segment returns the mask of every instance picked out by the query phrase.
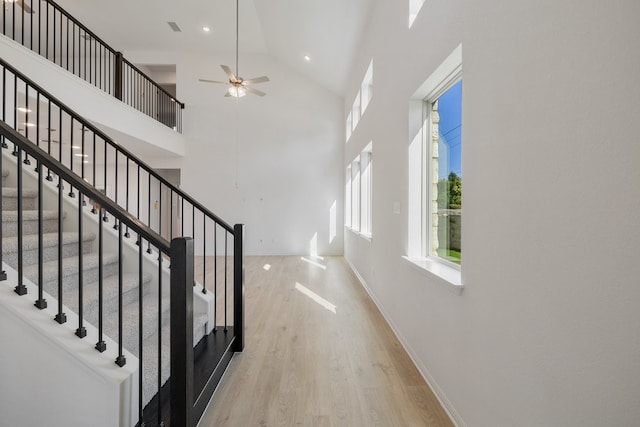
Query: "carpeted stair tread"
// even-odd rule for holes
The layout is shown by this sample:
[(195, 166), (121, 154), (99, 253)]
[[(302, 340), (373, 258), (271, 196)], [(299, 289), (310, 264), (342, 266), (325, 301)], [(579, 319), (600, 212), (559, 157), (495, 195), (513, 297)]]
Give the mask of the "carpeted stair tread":
[[(17, 187), (2, 187), (2, 197), (13, 197), (17, 198), (19, 194)], [(35, 190), (28, 189), (22, 188), (22, 198), (36, 198), (39, 193)]]
[[(22, 253), (23, 259), (23, 265), (27, 266), (38, 263), (39, 254), (38, 234), (30, 234), (23, 237)], [(43, 262), (53, 261), (58, 259), (58, 232), (54, 233), (43, 233)], [(72, 257), (76, 257), (80, 251), (79, 244), (79, 233), (75, 232), (64, 232), (62, 235), (62, 254), (63, 258)], [(4, 254), (4, 261), (14, 268), (17, 268), (18, 262), (18, 242), (16, 236), (3, 238), (2, 242)], [(82, 249), (85, 254), (90, 252), (92, 248), (92, 243), (95, 239), (95, 233), (87, 232), (83, 234), (83, 242)]]
[[(17, 210), (3, 210), (2, 215), (2, 222), (16, 222), (18, 219), (18, 214)], [(34, 209), (24, 210), (23, 209), (22, 216), (23, 221), (31, 221), (39, 219), (38, 210)], [(42, 210), (42, 217), (44, 220), (51, 219), (58, 219), (58, 212), (54, 210)]]
[[(79, 268), (79, 259), (76, 255), (75, 257), (64, 258), (62, 261), (62, 275), (64, 279), (78, 274)], [(45, 283), (52, 281), (57, 281), (58, 275), (58, 260), (43, 263), (43, 279)], [(99, 260), (98, 253), (88, 253), (83, 255), (83, 272), (92, 269), (97, 269)], [(27, 266), (24, 270), (24, 275), (29, 278), (37, 284), (38, 274), (38, 264)], [(103, 269), (109, 265), (115, 265), (118, 261), (118, 254), (106, 253), (103, 256)], [(92, 281), (87, 279), (86, 284)]]
[[(94, 281), (83, 286), (83, 296), (85, 319), (89, 322), (97, 326), (99, 313), (99, 300), (98, 295), (99, 285), (99, 281)], [(113, 275), (103, 278), (102, 289), (103, 287), (103, 316), (110, 316), (110, 313), (117, 310), (118, 288), (118, 275)], [(139, 278), (137, 273), (124, 273), (122, 277), (123, 286), (123, 304), (137, 303), (138, 295)], [(78, 312), (79, 293), (77, 288), (70, 290), (63, 290), (63, 304), (71, 311)], [(150, 293), (149, 288), (152, 278), (152, 274), (143, 274), (143, 295)], [(45, 291), (57, 299), (58, 295), (57, 283), (50, 283), (45, 286)]]
[[(39, 245), (37, 234), (29, 234), (23, 236), (23, 251), (33, 249), (37, 249)], [(3, 253), (17, 252), (18, 248), (17, 239), (14, 235), (14, 237), (6, 237), (2, 239)], [(43, 233), (43, 247), (57, 247), (58, 243), (58, 232), (53, 233)], [(62, 244), (65, 245), (73, 243), (78, 243), (79, 239), (79, 232), (63, 232), (62, 237)], [(83, 235), (83, 245), (96, 238), (96, 234), (92, 232), (85, 232)]]

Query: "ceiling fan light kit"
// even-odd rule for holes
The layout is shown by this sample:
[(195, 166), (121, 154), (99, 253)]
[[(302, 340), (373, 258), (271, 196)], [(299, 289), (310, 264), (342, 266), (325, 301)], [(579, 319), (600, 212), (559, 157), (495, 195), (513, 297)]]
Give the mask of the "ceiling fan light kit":
[(267, 76), (263, 76), (246, 80), (239, 76), (238, 70), (239, 32), (239, 0), (236, 0), (236, 47), (235, 51), (236, 67), (235, 75), (229, 66), (223, 65), (221, 67), (229, 79), (228, 82), (204, 79), (199, 79), (199, 81), (209, 83), (230, 85), (230, 86), (224, 96), (239, 98), (245, 96), (248, 92), (258, 96), (263, 96), (267, 94), (254, 88), (249, 85), (270, 81)]

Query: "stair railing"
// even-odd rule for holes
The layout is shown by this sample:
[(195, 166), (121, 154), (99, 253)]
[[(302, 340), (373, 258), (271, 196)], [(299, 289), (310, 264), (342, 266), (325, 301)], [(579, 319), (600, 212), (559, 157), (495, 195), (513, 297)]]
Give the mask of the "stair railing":
[(111, 95), (178, 132), (182, 132), (182, 112), (184, 105), (142, 71), (126, 60), (123, 56), (52, 0), (22, 0), (3, 3), (1, 33), (19, 43)]
[[(196, 200), (161, 176), (149, 166), (56, 98), (0, 58), (0, 84), (2, 88), (1, 119), (19, 135), (66, 168), (82, 182), (102, 194), (101, 198), (86, 196), (85, 188), (72, 183), (64, 187), (66, 196), (76, 198), (102, 220), (100, 229), (110, 226), (126, 239), (134, 239), (148, 254), (157, 253), (160, 264), (167, 253), (166, 248), (160, 247), (139, 230), (143, 225), (168, 242), (176, 237), (191, 236), (198, 263), (194, 276), (199, 284), (199, 292), (208, 295), (213, 301), (212, 323), (207, 326), (212, 333), (225, 336), (232, 345), (231, 351), (242, 351), (244, 347), (243, 330), (243, 301), (242, 244), (243, 228), (239, 226), (232, 227)], [(199, 380), (194, 407), (190, 409), (197, 418), (201, 415), (215, 387), (215, 382)], [(133, 227), (130, 220), (125, 221), (101, 204), (104, 196), (134, 218), (137, 226)], [(67, 180), (60, 176), (60, 169), (44, 164), (36, 171), (48, 181)], [(32, 152), (14, 144), (13, 152), (22, 168), (31, 164)], [(166, 416), (159, 404), (158, 420)], [(65, 316), (60, 310), (60, 321)], [(218, 372), (211, 375), (222, 375)]]
[[(45, 286), (43, 260), (43, 188), (46, 179), (44, 171), (57, 177), (58, 253), (57, 313), (54, 319), (61, 324), (66, 323), (67, 315), (63, 310), (65, 298), (62, 274), (65, 268), (61, 251), (63, 246), (62, 236), (63, 194), (65, 187), (75, 190), (78, 211), (77, 226), (79, 237), (77, 293), (78, 326), (75, 333), (80, 339), (87, 336), (83, 305), (83, 211), (90, 209), (83, 202), (88, 199), (99, 205), (99, 213), (106, 212), (118, 223), (118, 330), (117, 335), (118, 355), (114, 363), (121, 367), (127, 363), (123, 341), (124, 330), (130, 328), (123, 318), (123, 231), (125, 227), (138, 236), (138, 334), (139, 338), (138, 357), (139, 368), (138, 425), (144, 425), (145, 418), (157, 421), (159, 426), (170, 415), (171, 425), (192, 425), (199, 420), (216, 386), (209, 384), (201, 389), (194, 388), (193, 309), (194, 258), (194, 240), (189, 237), (176, 237), (169, 242), (134, 216), (3, 121), (0, 121), (0, 146), (8, 150), (8, 142), (13, 144), (16, 156), (17, 192), (18, 277), (15, 292), (23, 297), (28, 291), (25, 281), (22, 250), (23, 240), (23, 187), (22, 178), (25, 172), (24, 160), (30, 157), (35, 163), (37, 173), (38, 229), (37, 299), (33, 305), (40, 310), (47, 308), (44, 290)], [(143, 306), (143, 262), (145, 242), (158, 254), (158, 296), (162, 296), (163, 259), (167, 259), (171, 267), (170, 284), (171, 305), (170, 314), (171, 348), (170, 352), (171, 368), (170, 414), (163, 413), (162, 403), (157, 405), (156, 414), (145, 414), (143, 404)], [(243, 225), (235, 225), (232, 235), (235, 239), (234, 256), (234, 317), (233, 338), (229, 343), (229, 351), (242, 351), (244, 346), (243, 330), (244, 318)], [(108, 348), (103, 335), (103, 264), (102, 258), (105, 221), (97, 220), (99, 255), (99, 291), (98, 340), (95, 345), (96, 351), (103, 352)], [(157, 350), (158, 359), (157, 386), (157, 402), (163, 402), (162, 392), (164, 388), (161, 369), (162, 347), (162, 333), (158, 332)], [(220, 377), (222, 372), (214, 370), (210, 377)], [(0, 160), (0, 176), (4, 164)], [(230, 358), (230, 352), (226, 351), (224, 357)], [(158, 317), (158, 324), (162, 326), (162, 318)], [(6, 280), (5, 271), (0, 280)], [(157, 316), (163, 316), (159, 308)]]

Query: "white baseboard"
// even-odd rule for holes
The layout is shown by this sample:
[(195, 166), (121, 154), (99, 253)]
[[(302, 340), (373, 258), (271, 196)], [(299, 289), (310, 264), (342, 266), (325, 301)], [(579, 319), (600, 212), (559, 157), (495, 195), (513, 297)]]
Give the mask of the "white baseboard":
[(428, 370), (419, 360), (417, 356), (411, 347), (399, 332), (398, 329), (390, 318), (385, 312), (383, 308), (360, 274), (357, 269), (346, 256), (344, 258), (361, 284), (376, 306), (411, 359), (416, 367), (431, 390), (449, 417), (453, 424), (457, 427), (468, 427), (460, 415), (455, 409), (443, 391), (431, 375)]

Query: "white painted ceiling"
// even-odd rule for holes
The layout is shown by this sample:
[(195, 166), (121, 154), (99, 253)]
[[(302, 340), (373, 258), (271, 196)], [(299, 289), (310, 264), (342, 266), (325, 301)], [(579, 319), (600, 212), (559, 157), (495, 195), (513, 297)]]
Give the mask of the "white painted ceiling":
[[(260, 53), (270, 55), (273, 59), (286, 64), (321, 85), (339, 95), (343, 94), (348, 74), (365, 25), (369, 18), (369, 11), (374, 0), (240, 0), (240, 64), (244, 53)], [(115, 49), (122, 51), (188, 51), (209, 54), (234, 52), (235, 48), (235, 0), (108, 0), (57, 0), (58, 4), (78, 19)], [(174, 33), (166, 22), (175, 21), (183, 31)], [(204, 33), (202, 26), (209, 26), (212, 32)], [(310, 55), (311, 61), (305, 61), (304, 55)]]

